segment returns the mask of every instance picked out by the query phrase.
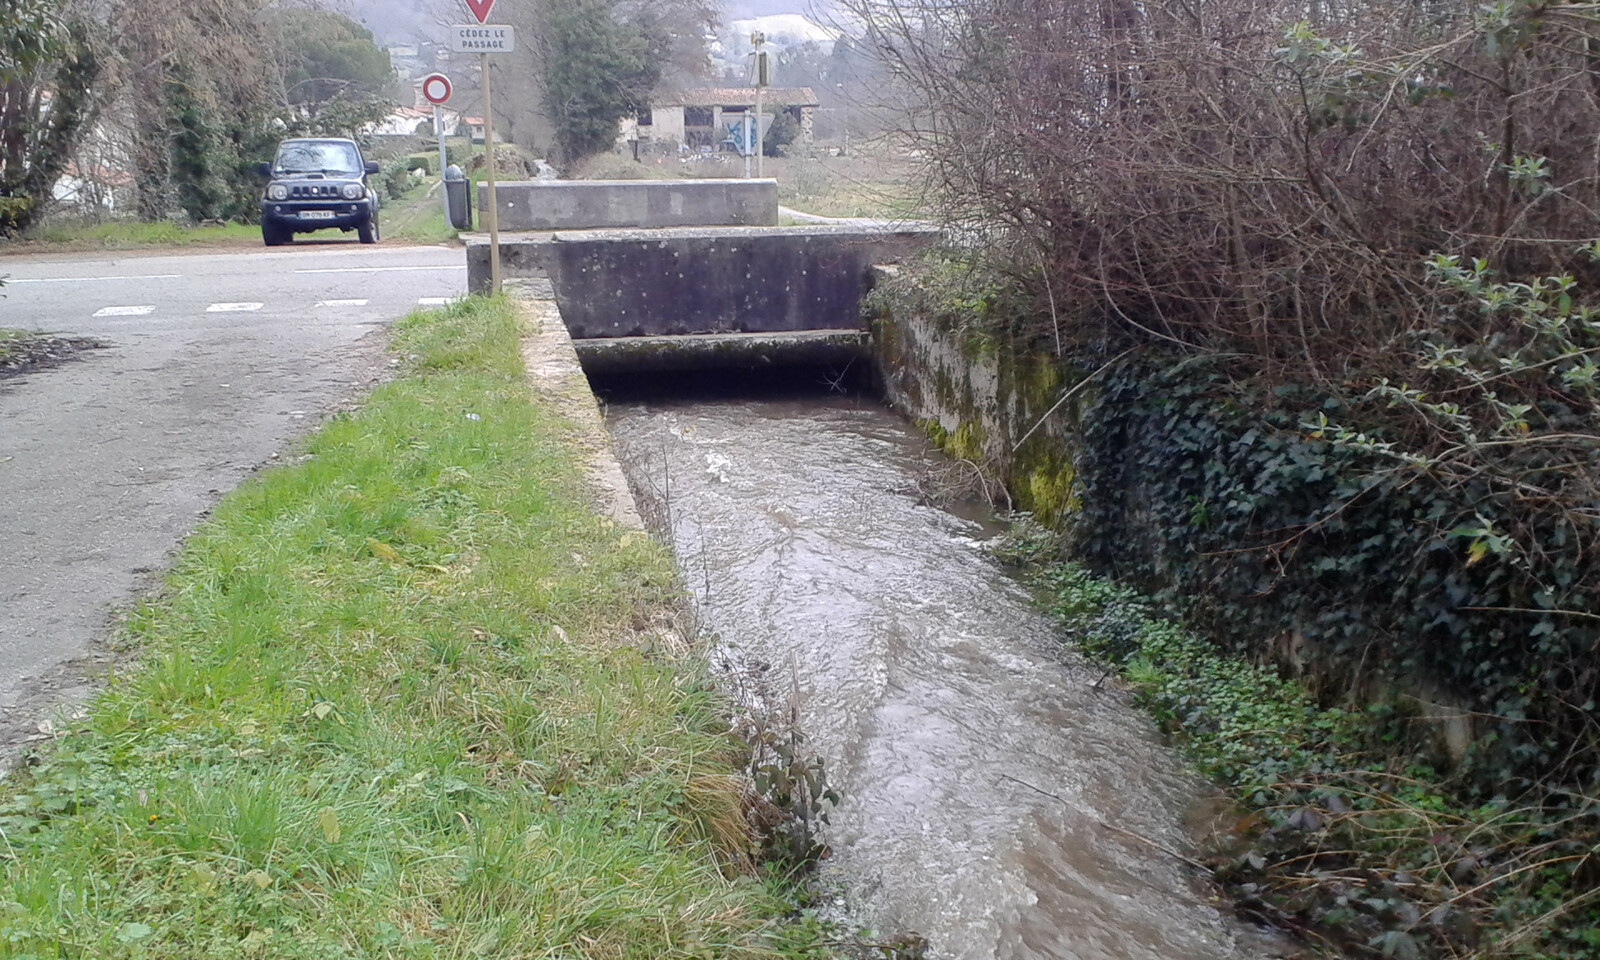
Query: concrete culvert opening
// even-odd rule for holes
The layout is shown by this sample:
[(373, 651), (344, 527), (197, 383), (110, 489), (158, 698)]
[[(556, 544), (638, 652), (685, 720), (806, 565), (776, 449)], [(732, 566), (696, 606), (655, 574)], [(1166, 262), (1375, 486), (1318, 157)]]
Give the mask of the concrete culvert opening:
[(735, 399), (796, 400), (848, 397), (877, 400), (881, 397), (870, 363), (862, 360), (842, 365), (826, 364), (796, 364), (759, 367), (706, 367), (698, 369), (588, 373), (589, 381), (596, 396), (607, 403), (636, 403), (667, 400), (686, 401)]

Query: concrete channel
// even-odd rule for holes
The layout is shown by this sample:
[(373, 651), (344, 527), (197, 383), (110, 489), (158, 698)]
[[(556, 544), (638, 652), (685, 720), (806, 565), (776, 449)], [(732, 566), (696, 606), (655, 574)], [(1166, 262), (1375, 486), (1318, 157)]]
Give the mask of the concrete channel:
[[(1145, 716), (1100, 687), (1095, 669), (1061, 647), (1050, 624), (982, 548), (984, 521), (940, 508), (921, 492), (945, 461), (917, 430), (874, 398), (813, 387), (808, 395), (694, 394), (709, 383), (777, 384), (791, 368), (861, 365), (901, 410), (940, 421), (972, 413), (942, 409), (908, 378), (937, 372), (950, 381), (961, 357), (925, 327), (869, 329), (861, 301), (886, 268), (938, 239), (924, 226), (851, 223), (794, 227), (709, 225), (570, 230), (517, 236), (506, 245), (504, 264), (534, 331), (524, 343), (529, 375), (539, 396), (567, 413), (593, 450), (594, 487), (617, 522), (637, 525), (641, 512), (673, 548), (701, 623), (719, 638), (711, 654), (716, 678), (749, 717), (790, 717), (844, 798), (822, 835), (832, 850), (821, 871), (845, 922), (925, 944), (929, 958), (1262, 959), (1284, 955), (1286, 944), (1230, 918), (1172, 851), (1189, 843), (1188, 808), (1205, 789), (1178, 763)], [(603, 425), (586, 375), (605, 385), (651, 383), (665, 390), (645, 397), (610, 396)], [(476, 240), (467, 248), (472, 288), (487, 287), (487, 245)], [(998, 375), (979, 363), (962, 384), (994, 387), (986, 409), (1002, 407)]]

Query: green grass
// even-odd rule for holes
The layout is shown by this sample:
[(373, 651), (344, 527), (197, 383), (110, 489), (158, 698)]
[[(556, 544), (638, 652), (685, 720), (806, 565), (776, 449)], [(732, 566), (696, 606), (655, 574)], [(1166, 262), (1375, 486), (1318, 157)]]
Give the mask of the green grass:
[(17, 346), (26, 340), (33, 338), (36, 334), (16, 329), (0, 328), (0, 363), (6, 360), (16, 353)]
[[(767, 157), (764, 163), (765, 176), (778, 180), (779, 204), (804, 212), (829, 217), (923, 218), (929, 216), (920, 199), (915, 169), (910, 161), (894, 152), (890, 144), (859, 144), (857, 153), (846, 157), (813, 156)], [(742, 178), (744, 159), (725, 154), (726, 162), (681, 163), (670, 157), (659, 163), (652, 157), (638, 163), (629, 156), (609, 153), (587, 158), (565, 173), (572, 180), (612, 179), (643, 180), (718, 178)], [(803, 220), (784, 218), (784, 225), (804, 224)]]
[(394, 349), (408, 364), (357, 412), (337, 417), (306, 443), (298, 463), (264, 473), (227, 497), (185, 547), (159, 597), (137, 608), (125, 631), (140, 664), (113, 679), (84, 718), (5, 785), (0, 801), (0, 957), (219, 958), (687, 957), (765, 955), (782, 903), (738, 868), (746, 840), (726, 723), (693, 664), (671, 663), (639, 646), (640, 631), (659, 622), (677, 600), (670, 558), (655, 541), (598, 517), (588, 506), (569, 427), (531, 404), (517, 349), (518, 321), (506, 302), (477, 299), (399, 322)]
[[(261, 228), (255, 224), (233, 223), (193, 227), (169, 222), (147, 222), (115, 220), (93, 224), (54, 224), (41, 227), (14, 244), (17, 248), (46, 247), (71, 250), (179, 248), (201, 246), (258, 246), (262, 243)], [(447, 224), (438, 195), (428, 197), (425, 184), (414, 189), (400, 199), (385, 202), (381, 209), (380, 222), (383, 239), (426, 244), (450, 242), (456, 238), (457, 232)], [(298, 235), (303, 240), (355, 236), (334, 230)], [(0, 244), (0, 252), (8, 245)]]
[(114, 249), (172, 246), (189, 246), (221, 243), (236, 244), (252, 241), (260, 243), (260, 227), (245, 224), (231, 223), (214, 226), (190, 227), (168, 222), (153, 223), (119, 220), (95, 224), (45, 226), (31, 234), (28, 241), (51, 245)]
[(381, 228), (384, 239), (405, 240), (416, 243), (443, 243), (455, 240), (458, 233), (447, 221), (439, 193), (428, 196), (429, 181), (414, 188), (400, 199), (386, 202), (381, 212)]

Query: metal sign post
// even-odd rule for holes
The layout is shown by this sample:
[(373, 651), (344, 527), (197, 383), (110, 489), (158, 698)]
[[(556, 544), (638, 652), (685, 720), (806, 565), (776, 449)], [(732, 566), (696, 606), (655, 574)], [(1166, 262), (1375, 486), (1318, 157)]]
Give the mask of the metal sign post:
[(451, 225), (451, 213), (448, 189), (444, 185), (444, 178), (448, 163), (448, 157), (445, 132), (441, 109), (440, 105), (434, 105), (433, 109), (435, 129), (438, 141), (440, 188), (442, 193), (447, 228)]
[(452, 87), (447, 77), (436, 73), (423, 78), (421, 90), (424, 96), (433, 106), (434, 125), (438, 142), (440, 186), (443, 201), (447, 228), (452, 220), (448, 190), (444, 185), (444, 177), (447, 166), (447, 152), (441, 106), (451, 97)]
[(771, 81), (770, 61), (767, 52), (763, 49), (766, 39), (764, 32), (752, 32), (751, 40), (754, 51), (752, 78), (756, 91), (755, 122), (756, 176), (764, 177), (764, 133), (763, 128), (764, 91)]
[(490, 265), (491, 295), (501, 292), (501, 263), (498, 221), (496, 156), (492, 126), (493, 116), (489, 54), (511, 52), (515, 50), (515, 36), (513, 27), (506, 25), (491, 25), (486, 22), (496, 0), (464, 0), (477, 24), (452, 27), (453, 51), (479, 54), (485, 130), (487, 199), (485, 215), (490, 235)]

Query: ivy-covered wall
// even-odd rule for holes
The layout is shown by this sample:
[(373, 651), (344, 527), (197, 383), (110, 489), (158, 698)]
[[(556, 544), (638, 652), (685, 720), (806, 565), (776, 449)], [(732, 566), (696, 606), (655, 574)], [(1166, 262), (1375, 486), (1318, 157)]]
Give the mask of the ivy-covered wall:
[(1576, 529), (1545, 529), (1537, 560), (1495, 548), (1496, 519), (1515, 506), (1490, 490), (1450, 490), (1424, 475), (1377, 470), (1369, 454), (1333, 443), (1304, 425), (1318, 413), (1340, 414), (1339, 403), (1309, 388), (1281, 386), (1260, 397), (1196, 360), (1137, 356), (1110, 365), (1063, 404), (1055, 405), (1085, 374), (1047, 352), (1008, 345), (991, 322), (980, 335), (905, 290), (906, 281), (889, 273), (873, 298), (875, 358), (886, 401), (924, 426), (946, 451), (1004, 479), (1017, 508), (1070, 533), (1075, 554), (1095, 568), (1162, 596), (1220, 646), (1303, 678), (1326, 704), (1348, 702), (1391, 713), (1408, 742), (1442, 765), (1465, 772), (1485, 789), (1549, 779), (1588, 783), (1599, 774), (1591, 741), (1600, 673), (1596, 623), (1571, 611), (1588, 609), (1585, 544)]

